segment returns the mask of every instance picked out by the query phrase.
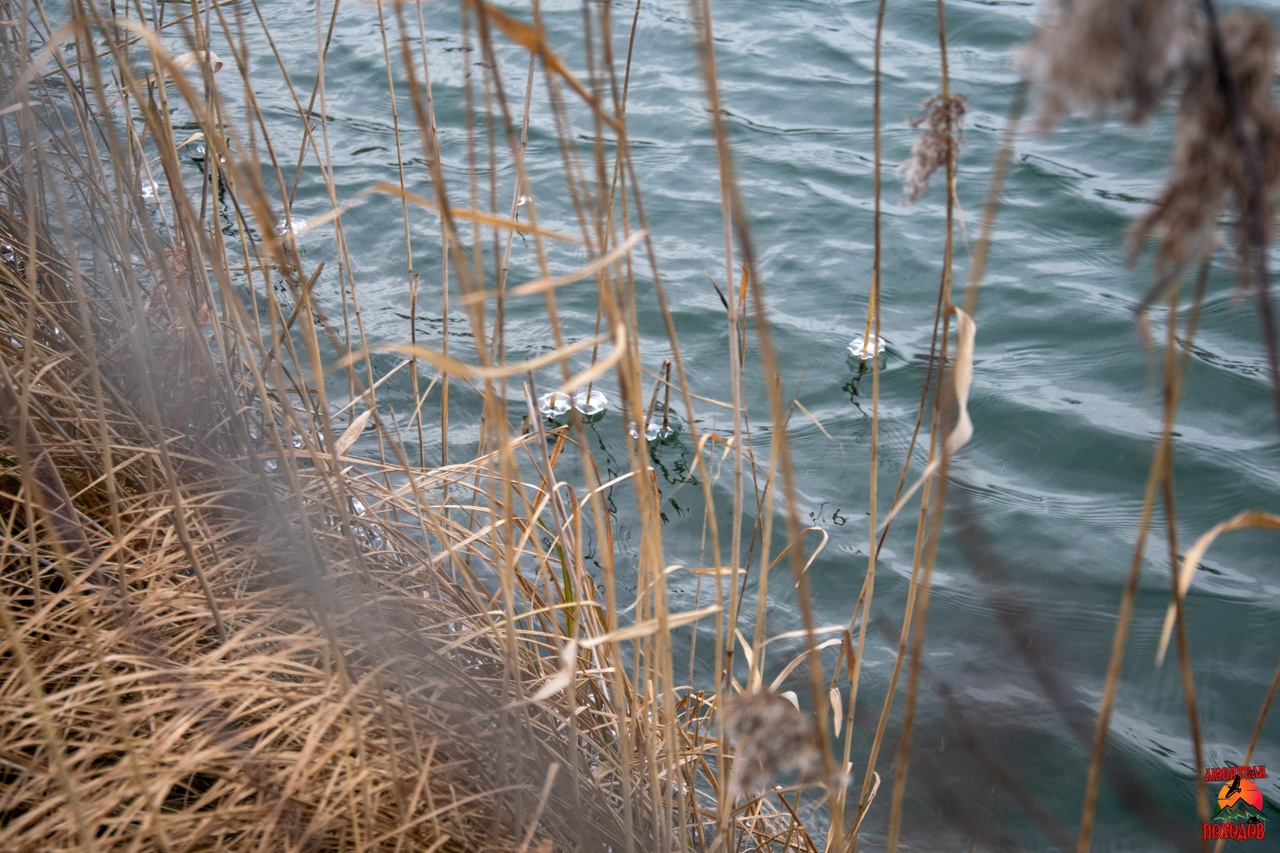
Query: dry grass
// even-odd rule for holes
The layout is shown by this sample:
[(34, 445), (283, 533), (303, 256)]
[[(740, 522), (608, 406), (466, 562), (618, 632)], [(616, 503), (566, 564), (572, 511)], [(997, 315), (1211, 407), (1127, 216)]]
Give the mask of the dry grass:
[[(949, 88), (944, 3), (937, 3), (941, 80), (907, 173), (909, 198), (944, 174), (947, 212), (932, 346), (913, 437), (889, 502), (871, 465), (868, 560), (861, 593), (843, 626), (816, 626), (806, 579), (823, 532), (801, 525), (786, 430), (790, 420), (719, 97), (710, 2), (690, 0), (723, 192), (726, 401), (696, 398), (686, 378), (628, 146), (625, 106), (636, 15), (615, 20), (612, 4), (585, 4), (580, 53), (562, 57), (534, 14), (519, 18), (478, 0), (459, 3), (460, 45), (481, 59), (463, 74), (465, 178), (443, 168), (423, 7), (378, 4), (388, 83), (408, 99), (390, 99), (398, 174), (344, 197), (328, 142), (326, 75), (295, 87), (258, 3), (128, 6), (73, 0), (67, 8), (0, 0), (0, 849), (26, 850), (853, 850), (874, 807), (895, 848), (902, 833), (913, 721), (922, 685), (941, 696), (961, 731), (970, 730), (948, 684), (922, 658), (931, 580), (946, 514), (949, 464), (971, 434), (966, 408), (977, 300), (1025, 88), (1012, 108), (963, 296), (952, 298), (952, 265), (963, 97)], [(1213, 203), (1235, 194), (1242, 268), (1268, 239), (1272, 106), (1259, 87), (1272, 62), (1236, 17), (1192, 30), (1187, 3), (1053, 3), (1070, 38), (1038, 37), (1026, 58), (1050, 125), (1070, 109), (1145, 117), (1189, 67), (1202, 87), (1186, 89), (1176, 176), (1194, 173), (1199, 108), (1223, 85), (1239, 89), (1210, 116), (1214, 150), (1235, 163)], [(610, 379), (625, 424), (681, 411), (705, 508), (701, 564), (671, 567), (663, 546), (657, 478), (642, 428), (627, 443), (621, 473), (604, 477), (581, 418), (555, 428), (529, 410), (547, 369), (567, 392)], [(411, 319), (402, 337), (375, 340), (365, 328), (342, 215), (376, 195), (400, 205), (410, 317), (434, 294), (443, 332), (426, 342)], [(1138, 539), (1102, 713), (1095, 727), (1045, 658), (1027, 657), (1043, 691), (1094, 755), (1080, 834), (1087, 848), (1097, 787), (1104, 771), (1135, 810), (1158, 825), (1122, 763), (1102, 759), (1144, 536)], [(524, 159), (531, 113), (550, 112), (577, 227), (567, 234), (543, 228)], [(1040, 648), (1030, 608), (1010, 599), (963, 495), (952, 509), (962, 550), (985, 555), (983, 580), (1018, 649)], [(898, 624), (873, 611), (877, 557), (891, 523), (914, 525), (910, 594)], [(1170, 322), (1165, 375), (1165, 428), (1148, 483), (1144, 532), (1162, 492), (1170, 531), (1173, 424), (1186, 359)], [(320, 176), (330, 207), (304, 227), (333, 238), (327, 280), (287, 232), (301, 164)], [(1162, 235), (1161, 258), (1179, 267), (1143, 306), (1169, 294), (1211, 241), (1182, 242), (1177, 181), (1139, 231)], [(878, 709), (859, 698), (862, 655), (872, 623), (898, 648), (889, 691)], [(879, 69), (884, 2), (876, 42), (875, 248), (865, 340), (880, 338), (881, 180)], [(295, 103), (301, 140), (286, 149), (246, 82), (270, 79)], [(521, 362), (507, 345), (507, 313), (543, 309), (554, 346)], [(652, 299), (665, 319), (673, 356), (654, 377), (636, 337), (639, 300)], [(787, 561), (804, 627), (792, 634), (769, 632), (771, 571)], [(627, 489), (639, 541), (634, 565), (616, 565), (609, 492)], [(671, 635), (690, 626), (715, 641), (688, 653), (715, 664), (707, 684), (684, 677)], [(592, 294), (597, 326), (565, 332), (557, 300), (566, 286)], [(665, 594), (674, 573), (694, 577), (704, 608), (678, 613)], [(1199, 766), (1199, 736), (1178, 593), (1173, 621)], [(1017, 803), (1057, 845), (1070, 834), (1026, 794)], [(533, 249), (535, 281), (507, 280), (515, 239)], [(878, 459), (880, 359), (870, 359), (871, 459)], [(503, 77), (496, 46), (515, 44), (529, 57), (525, 74)], [(421, 228), (433, 222), (439, 268), (416, 269)], [(397, 417), (379, 389), (407, 383), (416, 410)], [(468, 460), (450, 459), (450, 440), (461, 422), (478, 437)], [(339, 17), (316, 10), (319, 71)], [(727, 412), (728, 429), (701, 434), (694, 407)], [(1073, 59), (1072, 38), (1103, 53), (1089, 78)], [(967, 749), (995, 777), (1015, 778), (972, 739)], [(450, 324), (465, 322), (474, 350), (450, 351)], [(208, 147), (203, 180), (182, 166), (196, 144)], [(800, 656), (779, 661), (772, 640), (802, 638)], [(733, 480), (727, 514), (711, 498), (717, 477)], [(767, 412), (746, 410), (752, 382), (768, 390)], [(892, 752), (893, 797), (875, 798)], [(1265, 263), (1247, 281), (1267, 304)], [(869, 752), (855, 762), (853, 731), (867, 732)], [(747, 349), (762, 353), (761, 376), (747, 376)], [(752, 419), (775, 437), (759, 454)], [(1259, 168), (1269, 192), (1241, 190)], [(439, 466), (426, 464), (432, 435), (442, 446)], [(1214, 73), (1245, 56), (1239, 79)], [(909, 484), (917, 453), (928, 475)]]

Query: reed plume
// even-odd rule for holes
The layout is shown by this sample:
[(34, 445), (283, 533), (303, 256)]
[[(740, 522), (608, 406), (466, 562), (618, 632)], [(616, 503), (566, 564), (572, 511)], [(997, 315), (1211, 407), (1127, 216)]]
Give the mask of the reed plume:
[[(1131, 251), (1136, 253), (1143, 239), (1154, 235), (1158, 243), (1156, 261), (1158, 268), (1174, 267), (1196, 259), (1192, 254), (1209, 240), (1225, 207), (1230, 206), (1235, 222), (1235, 241), (1242, 284), (1257, 278), (1253, 259), (1274, 237), (1274, 200), (1280, 185), (1280, 113), (1273, 96), (1277, 41), (1270, 17), (1255, 11), (1236, 9), (1222, 17), (1221, 34), (1227, 80), (1223, 79), (1208, 50), (1200, 51), (1187, 68), (1168, 182), (1151, 210), (1136, 222), (1131, 233)], [(1232, 88), (1239, 111), (1239, 136), (1230, 98), (1224, 95), (1224, 87)]]
[(759, 688), (736, 697), (725, 713), (725, 725), (734, 742), (735, 754), (730, 785), (731, 796), (737, 801), (748, 795), (766, 792), (780, 774), (796, 771), (802, 774), (811, 773), (821, 765), (821, 757), (809, 723), (790, 699), (769, 689)]
[(908, 121), (911, 127), (917, 128), (925, 124), (925, 128), (917, 137), (910, 158), (899, 167), (899, 173), (904, 175), (904, 201), (911, 202), (917, 200), (927, 187), (930, 177), (939, 170), (946, 168), (949, 156), (954, 161), (958, 156), (962, 142), (961, 133), (967, 102), (963, 95), (936, 95), (923, 102), (921, 106), (922, 115)]
[(1042, 7), (1042, 23), (1033, 38), (1018, 54), (1017, 63), (1038, 94), (1041, 130), (1050, 130), (1069, 112), (1083, 112), (1098, 120), (1113, 112), (1130, 123), (1141, 123), (1160, 107), (1167, 95), (1180, 81), (1199, 46), (1191, 0), (1049, 0)]

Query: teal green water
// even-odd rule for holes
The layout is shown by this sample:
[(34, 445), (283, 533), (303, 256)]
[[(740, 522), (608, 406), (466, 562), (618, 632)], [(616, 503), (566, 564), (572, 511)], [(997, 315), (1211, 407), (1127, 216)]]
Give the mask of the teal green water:
[[(1174, 129), (1167, 111), (1139, 129), (1071, 121), (1047, 139), (1024, 133), (1016, 143), (980, 304), (971, 412), (976, 434), (953, 470), (953, 498), (970, 507), (987, 534), (965, 554), (951, 529), (940, 545), (925, 658), (954, 701), (926, 684), (917, 724), (906, 836), (914, 849), (967, 849), (980, 828), (979, 849), (1054, 849), (1051, 821), (1073, 838), (1079, 818), (1092, 716), (1100, 698), (1123, 583), (1137, 534), (1146, 474), (1160, 427), (1158, 365), (1136, 336), (1131, 310), (1151, 281), (1148, 262), (1125, 268), (1126, 228), (1158, 192)], [(847, 623), (863, 578), (868, 540), (869, 376), (851, 402), (845, 346), (864, 324), (872, 258), (872, 58), (874, 2), (717, 3), (713, 3), (722, 97), (786, 386), (824, 428), (797, 414), (790, 423), (801, 518), (823, 528), (830, 540), (810, 571), (820, 624)], [(627, 113), (634, 160), (693, 391), (715, 397), (727, 396), (729, 351), (721, 304), (706, 277), (724, 278), (718, 174), (687, 5), (679, 0), (646, 0), (641, 9)], [(940, 86), (933, 2), (891, 2), (884, 44), (884, 334), (891, 345), (882, 377), (879, 477), (892, 486), (904, 457), (925, 372), (941, 258), (945, 210), (938, 180), (917, 204), (904, 206), (895, 170), (916, 136), (906, 122)], [(1251, 302), (1237, 300), (1228, 268), (1215, 265), (1178, 422), (1176, 498), (1182, 548), (1214, 524), (1248, 508), (1280, 508), (1280, 446), (1269, 408), (1258, 325)], [(1152, 530), (1109, 742), (1151, 800), (1143, 809), (1104, 783), (1094, 850), (1180, 849), (1198, 845), (1190, 739), (1177, 668), (1152, 666), (1170, 584), (1164, 530)], [(1208, 764), (1240, 763), (1279, 656), (1280, 577), (1275, 534), (1235, 533), (1214, 546), (1189, 598), (1188, 620)], [(1034, 3), (948, 2), (951, 86), (969, 99), (958, 185), (964, 224), (957, 254), (957, 281), (965, 280), (996, 149), (1017, 80), (1010, 57), (1035, 24)], [(340, 198), (398, 174), (376, 6), (353, 3), (342, 10), (326, 66), (327, 139)], [(408, 303), (399, 201), (372, 200), (343, 217), (363, 319), (373, 340), (405, 340)], [(462, 117), (463, 51), (454, 3), (423, 7), (447, 181), (465, 191), (467, 139)], [(548, 228), (574, 230), (556, 134), (539, 77), (526, 161), (541, 223)], [(662, 447), (668, 563), (703, 564), (701, 490), (677, 483), (689, 449)], [(315, 78), (317, 13), (325, 24), (331, 6), (281, 2), (269, 20), (293, 83), (305, 91)], [(289, 161), (301, 128), (260, 33), (249, 27), (253, 88)], [(414, 218), (414, 266), (424, 274), (417, 327), (423, 343), (441, 345), (439, 244), (426, 214)], [(902, 611), (913, 535), (903, 526), (882, 551), (876, 591), (879, 612), (891, 620)], [(887, 685), (893, 641), (874, 628), (868, 633), (860, 721), (869, 728)], [(505, 334), (510, 358), (530, 356), (552, 345), (540, 305), (513, 305)], [(581, 7), (564, 0), (542, 4), (552, 43), (581, 74)], [(639, 291), (641, 352), (653, 371), (671, 351), (645, 274)], [(596, 304), (590, 287), (560, 291), (561, 322), (570, 341), (594, 333)], [(476, 402), (460, 392), (452, 398), (451, 458), (470, 458), (478, 435)], [(316, 217), (330, 206), (313, 157), (301, 169), (294, 216)], [(605, 468), (626, 459), (616, 412), (593, 432)], [(624, 489), (617, 489), (618, 563), (624, 566), (639, 548)], [(769, 613), (772, 633), (799, 626), (793, 598), (780, 582)], [(520, 99), (525, 58), (504, 42), (499, 58), (513, 104)], [(421, 150), (410, 135), (404, 156), (410, 190), (431, 195)], [(886, 785), (864, 833), (871, 846), (884, 842), (890, 758), (884, 757)], [(317, 229), (300, 240), (307, 261), (333, 260), (331, 229)], [(511, 259), (511, 281), (537, 277), (533, 248), (517, 239)], [(1266, 726), (1253, 763), (1280, 764), (1280, 723)], [(450, 347), (464, 355), (472, 345), (461, 309), (452, 310)], [(386, 391), (403, 426), (412, 404), (405, 385)], [(708, 407), (698, 413), (702, 430), (729, 431), (728, 419)], [(775, 674), (801, 647), (778, 642), (767, 670)], [(332, 263), (318, 292), (336, 307), (340, 285)], [(499, 175), (501, 207), (510, 202), (515, 172), (506, 164)], [(1274, 776), (1260, 783), (1272, 818), (1280, 790)], [(697, 605), (691, 584), (675, 583), (677, 606)], [(854, 733), (854, 767), (863, 767), (869, 736)], [(731, 478), (713, 484), (719, 507), (731, 506)], [(1039, 803), (1049, 818), (1029, 818), (1017, 791)], [(581, 259), (565, 253), (552, 259), (554, 272), (567, 272)], [(402, 118), (409, 116), (403, 71), (396, 70)], [(983, 578), (999, 564), (1008, 582), (996, 588)], [(595, 130), (584, 121), (574, 129), (585, 147)], [(424, 448), (429, 461), (441, 458), (439, 436)], [(758, 388), (751, 402), (760, 419), (767, 408)], [(619, 43), (631, 9), (618, 7)], [(767, 449), (768, 432), (758, 427), (757, 453)], [(803, 671), (787, 685), (804, 692)], [(1007, 769), (997, 776), (980, 753)]]

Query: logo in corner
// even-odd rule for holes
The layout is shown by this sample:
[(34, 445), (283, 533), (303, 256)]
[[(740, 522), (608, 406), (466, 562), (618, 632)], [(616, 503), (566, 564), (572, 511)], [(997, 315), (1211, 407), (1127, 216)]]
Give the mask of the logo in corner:
[(1266, 765), (1208, 768), (1203, 779), (1208, 783), (1222, 782), (1217, 792), (1217, 809), (1210, 822), (1203, 825), (1203, 839), (1259, 840), (1265, 837), (1265, 817), (1263, 813), (1263, 799), (1260, 789), (1253, 780), (1266, 778)]

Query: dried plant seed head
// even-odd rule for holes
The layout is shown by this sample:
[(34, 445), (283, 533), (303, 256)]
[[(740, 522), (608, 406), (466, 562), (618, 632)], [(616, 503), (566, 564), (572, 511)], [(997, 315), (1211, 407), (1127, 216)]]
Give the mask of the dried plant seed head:
[(1202, 41), (1196, 37), (1194, 4), (1189, 0), (1051, 0), (1044, 5), (1044, 18), (1034, 38), (1018, 52), (1017, 65), (1038, 96), (1041, 131), (1049, 131), (1068, 112), (1082, 112), (1099, 119), (1114, 110), (1126, 121), (1139, 124), (1149, 116), (1178, 83), (1188, 62), (1192, 61)]
[[(1236, 9), (1222, 17), (1220, 32), (1229, 79), (1224, 79), (1208, 50), (1202, 51), (1196, 62), (1189, 66), (1168, 182), (1152, 209), (1135, 224), (1130, 237), (1131, 261), (1147, 236), (1157, 238), (1156, 267), (1161, 271), (1195, 260), (1193, 256), (1212, 243), (1212, 232), (1225, 204), (1230, 200), (1236, 212), (1236, 243), (1242, 284), (1251, 280), (1256, 253), (1270, 243), (1274, 230), (1274, 197), (1280, 185), (1280, 111), (1275, 103), (1272, 86), (1276, 63), (1277, 38), (1270, 20), (1263, 14)], [(1240, 127), (1235, 127), (1225, 86), (1233, 86), (1240, 113)]]
[(1236, 160), (1230, 174), (1237, 216), (1236, 239), (1242, 286), (1252, 284), (1257, 274), (1256, 262), (1274, 237), (1274, 200), (1280, 185), (1280, 110), (1275, 101), (1273, 83), (1276, 71), (1277, 39), (1271, 18), (1266, 14), (1238, 8), (1222, 18), (1221, 35), (1228, 66), (1239, 96), (1241, 128), (1245, 149)]
[(937, 171), (946, 167), (948, 155), (958, 159), (963, 121), (967, 104), (963, 95), (936, 95), (923, 102), (921, 115), (908, 121), (912, 127), (926, 126), (915, 142), (910, 158), (898, 168), (898, 172), (905, 175), (904, 200), (909, 203), (918, 199), (927, 186), (929, 178)]
[(796, 707), (784, 697), (771, 690), (762, 688), (737, 696), (726, 709), (727, 731), (735, 746), (735, 755), (730, 783), (730, 794), (736, 800), (767, 790), (781, 772), (796, 771), (805, 774), (814, 772), (821, 765), (821, 758), (810, 724)]

